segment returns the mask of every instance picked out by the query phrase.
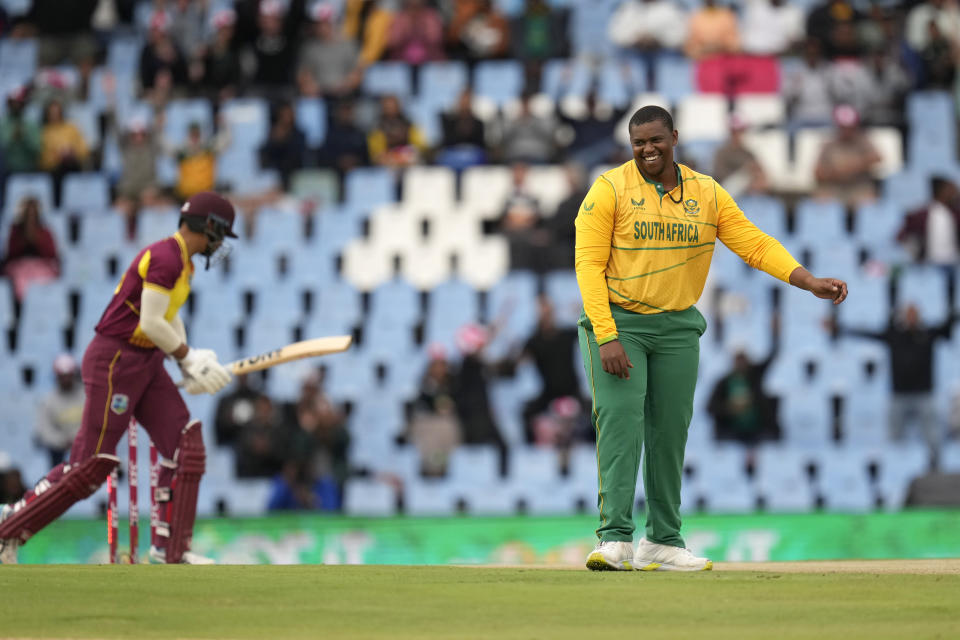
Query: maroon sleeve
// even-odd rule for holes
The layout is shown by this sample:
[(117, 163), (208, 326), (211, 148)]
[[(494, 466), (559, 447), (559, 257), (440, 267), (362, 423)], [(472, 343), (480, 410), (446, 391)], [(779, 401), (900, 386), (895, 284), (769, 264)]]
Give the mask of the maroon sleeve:
[(178, 245), (175, 240), (171, 239), (157, 244), (150, 249), (150, 259), (146, 274), (144, 274), (144, 284), (152, 284), (167, 290), (172, 289), (180, 276), (183, 268), (183, 263)]

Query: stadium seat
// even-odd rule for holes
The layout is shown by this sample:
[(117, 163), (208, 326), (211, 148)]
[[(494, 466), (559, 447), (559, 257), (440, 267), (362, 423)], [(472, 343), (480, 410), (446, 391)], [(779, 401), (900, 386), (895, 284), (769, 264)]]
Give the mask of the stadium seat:
[(421, 480), (407, 484), (404, 488), (404, 498), (405, 514), (413, 516), (448, 516), (454, 514), (456, 497), (451, 486), (443, 480)]
[(456, 191), (455, 176), (452, 170), (445, 167), (410, 167), (404, 173), (401, 184), (402, 190), (402, 201), (406, 204), (410, 204), (416, 206), (422, 203), (435, 207), (451, 206), (456, 198)]
[(382, 517), (395, 515), (397, 506), (396, 492), (394, 488), (384, 483), (374, 479), (360, 478), (352, 478), (346, 482), (344, 489), (344, 510), (347, 515), (354, 516), (365, 516)]
[(676, 111), (676, 128), (683, 133), (683, 140), (696, 141), (706, 140), (713, 141), (723, 141), (727, 136), (728, 126), (727, 100), (721, 95), (693, 94), (679, 99)]
[(899, 510), (903, 508), (909, 484), (915, 478), (927, 472), (929, 468), (930, 454), (925, 444), (918, 442), (889, 442), (870, 457), (878, 464), (877, 487), (884, 502), (884, 508), (888, 510)]
[(351, 171), (347, 174), (345, 182), (345, 202), (351, 205), (372, 208), (376, 206), (395, 202), (395, 190), (394, 177), (389, 170), (382, 168), (359, 168)]
[(422, 243), (422, 217), (413, 209), (395, 205), (379, 207), (370, 217), (368, 241), (375, 251), (391, 256), (398, 254), (408, 249)]
[(318, 209), (335, 206), (339, 199), (339, 182), (337, 176), (332, 170), (318, 169), (302, 169), (292, 173), (290, 188), (291, 193), (299, 199), (312, 202)]
[(940, 469), (947, 473), (960, 473), (960, 442), (954, 441), (948, 442), (943, 445), (939, 455), (939, 461)]
[(461, 445), (451, 452), (448, 463), (447, 480), (457, 491), (462, 491), (471, 487), (484, 488), (488, 489), (499, 482), (500, 455), (498, 450), (492, 445)]
[(99, 148), (101, 143), (100, 129), (98, 117), (99, 116), (94, 107), (82, 102), (77, 102), (70, 104), (67, 108), (66, 119), (77, 127), (80, 131), (88, 148), (93, 149)]
[(896, 284), (897, 297), (896, 302), (896, 308), (902, 308), (909, 303), (917, 306), (922, 322), (929, 324), (939, 324), (947, 321), (950, 313), (948, 298), (948, 286), (945, 272), (933, 266), (923, 266), (913, 265), (904, 269)]
[(866, 452), (859, 448), (824, 447), (816, 452), (817, 466), (817, 486), (828, 510), (857, 513), (873, 510), (876, 501), (874, 493), (868, 482)]
[(745, 458), (743, 448), (737, 445), (716, 446), (709, 454), (701, 455), (690, 451), (685, 458), (685, 466), (693, 469), (692, 488), (695, 494), (706, 503), (707, 509), (713, 513), (745, 513), (754, 511), (757, 499), (745, 473)]
[(507, 273), (509, 266), (509, 250), (506, 240), (500, 237), (489, 237), (480, 243), (470, 251), (462, 253), (460, 257), (458, 275), (479, 290), (487, 290), (502, 278)]
[(883, 160), (875, 170), (874, 175), (881, 179), (897, 173), (902, 169), (904, 164), (903, 155), (903, 141), (899, 130), (893, 127), (875, 127), (867, 130), (868, 139), (872, 142)]
[(269, 109), (265, 100), (257, 98), (242, 98), (227, 100), (221, 108), (220, 114), (225, 120), (230, 132), (230, 145), (225, 153), (230, 153), (232, 149), (256, 150), (266, 141), (270, 127)]
[(394, 270), (391, 257), (365, 241), (353, 240), (344, 248), (342, 273), (345, 280), (361, 291), (369, 291), (392, 277)]
[(570, 185), (564, 169), (558, 166), (534, 166), (529, 168), (529, 172), (525, 183), (530, 192), (538, 201), (542, 214), (546, 216), (552, 216), (560, 203), (570, 195)]
[(468, 72), (465, 64), (459, 61), (428, 62), (420, 68), (420, 97), (430, 101), (436, 108), (447, 109), (453, 106), (461, 92), (468, 86)]
[(62, 200), (62, 208), (68, 211), (74, 211), (86, 214), (91, 212), (98, 213), (106, 210), (110, 207), (109, 186), (106, 179), (102, 174), (94, 172), (69, 174), (64, 178)]
[(412, 95), (412, 88), (411, 69), (410, 65), (400, 62), (379, 62), (370, 66), (365, 70), (363, 80), (363, 91), (368, 94), (377, 96), (384, 95), (393, 95), (402, 98)]
[(814, 173), (817, 161), (824, 143), (832, 136), (832, 130), (825, 128), (803, 128), (796, 133), (794, 141), (794, 160), (790, 174), (790, 187), (799, 192), (811, 192), (817, 184)]
[(176, 99), (168, 103), (165, 112), (163, 135), (170, 144), (181, 145), (186, 141), (189, 127), (192, 123), (199, 123), (203, 136), (208, 138), (213, 132), (213, 117), (210, 103), (204, 99)]
[(299, 97), (295, 105), (295, 115), (297, 126), (302, 129), (310, 147), (321, 147), (326, 137), (328, 119), (328, 115), (325, 101), (319, 98)]
[(400, 275), (417, 289), (423, 291), (428, 291), (451, 276), (451, 250), (439, 244), (430, 243), (406, 248), (401, 254)]
[(495, 283), (489, 291), (485, 313), (486, 322), (500, 328), (494, 339), (488, 347), (490, 355), (500, 353), (505, 354), (514, 343), (525, 340), (534, 330), (537, 320), (536, 298), (538, 285), (537, 278), (531, 273), (523, 271), (511, 271)]
[(764, 504), (765, 510), (772, 512), (798, 512), (807, 511), (815, 505), (814, 493), (807, 475), (806, 467), (810, 457), (804, 450), (788, 447), (778, 444), (767, 444), (758, 448), (756, 455), (755, 482)]
[(544, 279), (545, 293), (553, 304), (555, 313), (555, 320), (559, 326), (570, 328), (576, 327), (583, 305), (579, 287), (576, 277), (576, 273), (571, 269), (548, 272)]
[(811, 248), (821, 243), (826, 239), (842, 242), (846, 238), (845, 213), (842, 203), (834, 200), (827, 201), (821, 200), (805, 199), (798, 203), (795, 210), (795, 237), (802, 244)]
[(495, 216), (500, 214), (506, 200), (512, 189), (512, 179), (510, 169), (502, 166), (479, 166), (466, 169), (463, 173), (461, 198), (464, 203), (490, 212)]
[(657, 85), (653, 90), (663, 95), (669, 101), (675, 104), (694, 93), (694, 72), (693, 63), (685, 57), (662, 55), (657, 58), (656, 65), (656, 81)]
[(781, 200), (773, 197), (758, 195), (749, 195), (739, 198), (738, 203), (748, 218), (763, 231), (776, 238), (783, 239), (787, 234), (786, 212)]
[(779, 127), (786, 123), (786, 107), (783, 97), (775, 94), (739, 94), (734, 100), (734, 113), (742, 119), (749, 127), (754, 128)]
[(493, 100), (496, 104), (501, 106), (509, 100), (520, 97), (524, 82), (523, 68), (519, 61), (511, 60), (502, 61), (483, 61), (478, 63), (475, 69), (473, 84), (474, 90), (477, 95)]
[(744, 144), (755, 156), (762, 167), (774, 189), (792, 189), (792, 169), (789, 154), (789, 137), (786, 131), (779, 129), (769, 129), (771, 130), (749, 131), (744, 136)]
[(35, 174), (12, 174), (6, 181), (4, 200), (4, 218), (11, 218), (18, 212), (21, 201), (27, 197), (33, 197), (39, 199), (41, 215), (53, 209), (53, 182), (50, 175), (43, 173)]
[(627, 107), (635, 94), (650, 90), (646, 83), (645, 71), (638, 65), (627, 61), (607, 59), (603, 62), (598, 71), (597, 80), (597, 98), (617, 108)]
[(820, 389), (807, 385), (796, 385), (792, 392), (780, 398), (780, 422), (783, 429), (785, 442), (791, 445), (815, 447), (824, 445), (831, 441), (831, 433), (832, 421), (829, 401), (825, 393)]
[(882, 181), (882, 194), (884, 201), (890, 202), (899, 209), (903, 211), (909, 211), (924, 205), (929, 202), (932, 196), (930, 182), (928, 178), (915, 167), (911, 165), (910, 169), (893, 174)]
[(31, 81), (37, 69), (37, 52), (38, 44), (36, 39), (30, 38), (8, 38), (0, 39), (0, 76), (10, 85), (24, 84)]
[(592, 72), (590, 66), (581, 60), (575, 58), (549, 60), (544, 64), (541, 82), (541, 91), (556, 101), (568, 95), (585, 96), (590, 88), (592, 80)]
[(382, 284), (371, 292), (370, 305), (367, 321), (385, 324), (396, 324), (411, 327), (419, 321), (420, 315), (420, 293), (407, 282), (398, 278)]

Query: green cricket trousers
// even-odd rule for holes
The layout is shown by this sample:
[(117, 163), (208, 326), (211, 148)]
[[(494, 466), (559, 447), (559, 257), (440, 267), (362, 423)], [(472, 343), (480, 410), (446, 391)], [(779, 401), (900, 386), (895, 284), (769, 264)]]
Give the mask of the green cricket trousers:
[(652, 542), (683, 547), (679, 509), (685, 444), (692, 415), (699, 358), (699, 339), (706, 329), (706, 321), (694, 305), (681, 311), (644, 315), (611, 304), (611, 311), (618, 330), (618, 338), (633, 366), (629, 379), (622, 379), (603, 371), (598, 345), (589, 319), (582, 312), (579, 322), (579, 344), (593, 399), (592, 421), (596, 431), (599, 492), (598, 501), (600, 525), (596, 533), (600, 541), (632, 541), (635, 528), (632, 515), (638, 472), (643, 452), (643, 482), (646, 498), (646, 538)]

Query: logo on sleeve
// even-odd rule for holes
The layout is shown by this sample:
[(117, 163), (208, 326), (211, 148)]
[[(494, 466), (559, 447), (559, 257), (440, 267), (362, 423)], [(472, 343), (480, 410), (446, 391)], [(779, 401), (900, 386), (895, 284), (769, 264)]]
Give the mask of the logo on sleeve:
[(691, 198), (683, 202), (684, 212), (687, 216), (694, 217), (699, 215), (700, 209), (699, 205), (697, 200)]
[(124, 414), (129, 409), (129, 399), (126, 394), (116, 393), (111, 397), (110, 409), (114, 414), (120, 415)]
[(645, 202), (645, 198), (641, 198), (639, 202), (632, 198), (631, 197), (631, 202), (634, 207), (643, 207)]
[(595, 202), (591, 202), (589, 205), (585, 204), (582, 207), (583, 212), (588, 215), (592, 215), (592, 209), (594, 208)]

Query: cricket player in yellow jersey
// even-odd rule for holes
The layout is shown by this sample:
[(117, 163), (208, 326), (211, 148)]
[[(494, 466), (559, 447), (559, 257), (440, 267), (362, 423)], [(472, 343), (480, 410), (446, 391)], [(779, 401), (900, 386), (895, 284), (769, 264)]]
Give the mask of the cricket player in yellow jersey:
[[(751, 223), (726, 191), (713, 179), (674, 162), (674, 148), (679, 140), (670, 113), (657, 106), (645, 106), (635, 113), (628, 124), (634, 159), (601, 175), (586, 195), (576, 220), (576, 272), (585, 310), (579, 320), (580, 347), (593, 397), (592, 419), (596, 430), (599, 485), (599, 542), (585, 563), (591, 570), (711, 570), (712, 562), (688, 551), (681, 536), (680, 495), (685, 444), (692, 412), (699, 357), (699, 339), (706, 329), (706, 322), (695, 306), (704, 286), (715, 244), (719, 240), (751, 266), (839, 305), (847, 296), (847, 284), (839, 279), (813, 277), (775, 240)], [(643, 478), (647, 504), (645, 534), (634, 551), (632, 507), (643, 448)]]

